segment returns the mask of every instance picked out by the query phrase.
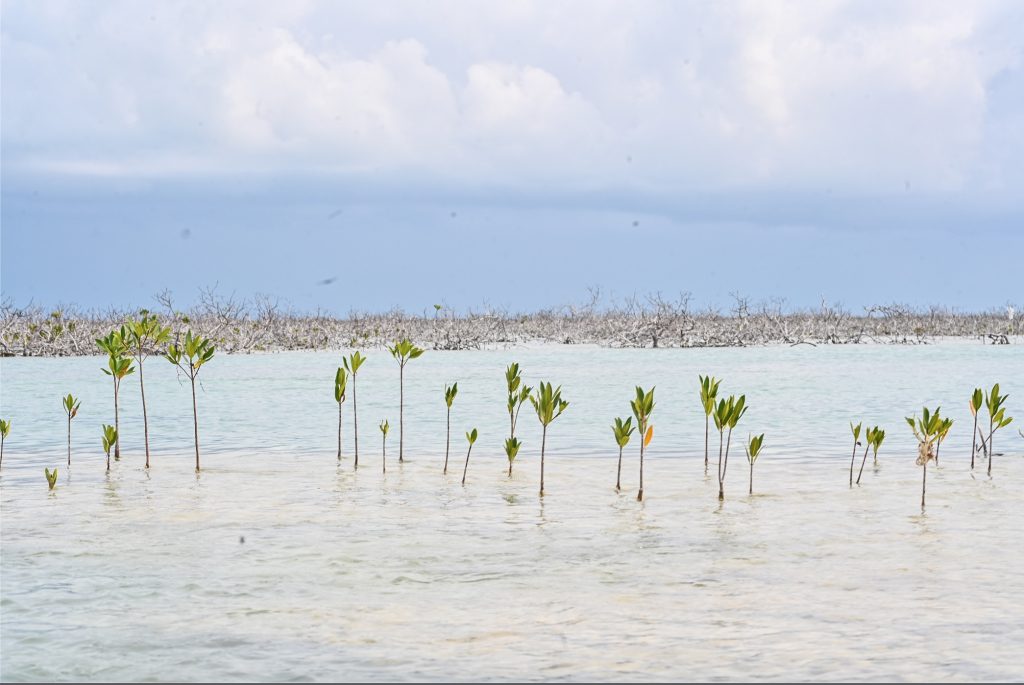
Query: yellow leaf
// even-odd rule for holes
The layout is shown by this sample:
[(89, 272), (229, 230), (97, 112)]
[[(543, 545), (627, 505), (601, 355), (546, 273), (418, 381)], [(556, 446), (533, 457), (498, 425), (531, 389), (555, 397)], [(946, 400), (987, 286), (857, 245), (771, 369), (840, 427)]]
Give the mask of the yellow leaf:
[(653, 425), (648, 428), (644, 440), (644, 447), (648, 447), (653, 437)]

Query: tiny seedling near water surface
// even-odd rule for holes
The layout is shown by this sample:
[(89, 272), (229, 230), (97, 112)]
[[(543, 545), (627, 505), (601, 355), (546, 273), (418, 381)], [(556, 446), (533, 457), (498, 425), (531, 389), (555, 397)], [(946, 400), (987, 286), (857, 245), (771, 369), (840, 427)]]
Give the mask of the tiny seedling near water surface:
[(400, 441), (399, 462), (404, 462), (404, 368), (409, 360), (417, 358), (423, 354), (424, 350), (416, 346), (407, 338), (400, 341), (396, 341), (393, 346), (387, 348), (393, 357), (400, 365)]
[(922, 495), (921, 502), (922, 510), (925, 506), (926, 480), (928, 462), (935, 459), (935, 446), (939, 433), (943, 429), (944, 421), (940, 416), (940, 411), (938, 407), (932, 412), (925, 406), (919, 418), (909, 417), (905, 419), (919, 442), (918, 453), (915, 463), (923, 468), (922, 481)]
[(512, 465), (522, 445), (521, 441), (513, 437), (505, 439), (504, 448), (509, 464), (508, 476), (511, 478), (512, 474)]
[(445, 459), (443, 471), (443, 475), (446, 475), (449, 458), (450, 446), (450, 422), (451, 408), (458, 391), (458, 384), (456, 383), (451, 386), (446, 386), (444, 395), (447, 409), (446, 420), (446, 446)]
[(386, 473), (386, 442), (390, 426), (388, 421), (384, 420), (378, 425), (382, 434), (382, 473)]
[(989, 428), (990, 428), (988, 440), (988, 462), (987, 475), (991, 477), (992, 471), (992, 463), (995, 455), (993, 445), (993, 436), (996, 431), (1009, 425), (1012, 421), (1012, 417), (1005, 416), (1005, 409), (1003, 406), (1009, 395), (999, 395), (1000, 389), (998, 382), (985, 397), (985, 402), (989, 415)]
[(0, 467), (2, 467), (3, 449), (4, 443), (10, 432), (11, 424), (10, 420), (0, 419)]
[(621, 474), (623, 451), (625, 446), (629, 443), (631, 435), (636, 430), (632, 423), (632, 417), (627, 417), (624, 422), (622, 418), (616, 418), (612, 428), (616, 443), (619, 449), (616, 488), (617, 492), (621, 491)]
[(68, 468), (71, 464), (71, 421), (76, 416), (80, 406), (80, 401), (72, 395), (69, 394), (63, 398), (63, 405), (67, 415), (67, 458)]
[[(132, 360), (128, 355), (128, 349), (126, 339), (128, 335), (127, 328), (123, 326), (118, 330), (112, 331), (106, 337), (97, 339), (96, 344), (103, 351), (107, 352), (108, 356), (107, 368), (102, 369), (105, 374), (112, 377), (114, 388), (115, 427), (119, 432), (119, 390), (122, 379), (135, 371)], [(114, 460), (120, 460), (119, 437), (114, 446)]]
[(362, 356), (360, 352), (356, 351), (348, 357), (343, 359), (343, 365), (351, 377), (352, 385), (353, 411), (354, 430), (353, 434), (354, 446), (354, 468), (358, 469), (358, 427), (357, 406), (356, 379), (359, 368), (365, 362), (366, 357)]
[(866, 435), (866, 444), (864, 454), (856, 482), (859, 486), (866, 460), (867, 453), (869, 448), (873, 449), (874, 462), (877, 466), (877, 455), (881, 445), (885, 437), (885, 431), (876, 426), (867, 430)]
[(753, 472), (753, 468), (762, 448), (764, 437), (763, 433), (758, 436), (748, 437), (748, 444), (746, 447), (746, 454), (750, 467), (749, 489), (748, 494), (752, 495)]
[(109, 425), (103, 424), (102, 429), (102, 444), (106, 457), (106, 471), (110, 472), (110, 449), (116, 444), (118, 436), (116, 428)]
[(51, 472), (49, 468), (44, 467), (44, 472), (49, 486), (49, 490), (54, 490), (58, 474), (58, 469), (54, 468)]
[(510, 431), (509, 438), (505, 442), (506, 455), (509, 461), (509, 476), (512, 476), (512, 464), (523, 442), (516, 439), (515, 432), (517, 425), (519, 413), (523, 405), (531, 396), (532, 388), (523, 384), (519, 363), (513, 363), (506, 368), (505, 374), (507, 389), (507, 409), (510, 421)]
[(474, 428), (465, 434), (468, 442), (468, 449), (464, 467), (464, 471), (461, 484), (465, 487), (466, 478), (471, 450), (478, 437), (478, 432), (476, 428)]
[[(853, 446), (849, 474), (849, 486), (853, 488), (853, 472), (857, 447), (861, 445), (860, 438), (862, 430), (862, 422), (855, 425), (851, 422), (850, 424), (851, 432), (853, 436)], [(865, 448), (865, 456), (867, 451)]]
[(170, 345), (165, 357), (169, 362), (173, 364), (189, 377), (191, 384), (194, 424), (194, 438), (196, 461), (196, 472), (200, 472), (200, 453), (199, 446), (197, 408), (195, 388), (196, 380), (201, 367), (213, 358), (215, 352), (215, 348), (210, 339), (192, 333), (187, 331), (183, 346), (176, 343)]
[(146, 457), (145, 468), (150, 468), (150, 454), (148, 436), (148, 420), (143, 377), (143, 364), (155, 347), (162, 346), (169, 342), (171, 335), (171, 328), (160, 325), (158, 318), (147, 311), (142, 309), (140, 320), (130, 319), (126, 327), (127, 334), (124, 340), (127, 350), (135, 359), (139, 374), (141, 399), (142, 403), (144, 430), (144, 440)]
[(561, 398), (561, 385), (554, 389), (551, 383), (541, 382), (538, 388), (529, 398), (534, 408), (542, 427), (541, 464), (540, 485), (539, 495), (544, 496), (544, 474), (546, 439), (546, 433), (549, 425), (562, 414), (569, 404), (569, 403)]
[(645, 392), (642, 387), (636, 386), (635, 390), (636, 396), (630, 403), (633, 415), (636, 420), (638, 429), (641, 437), (640, 446), (639, 488), (636, 501), (642, 501), (644, 493), (643, 472), (645, 448), (650, 442), (653, 436), (653, 426), (648, 425), (655, 406), (654, 397), (654, 387)]
[[(729, 398), (720, 400), (716, 406), (713, 418), (720, 437), (720, 445), (718, 465), (719, 495), (719, 501), (724, 500), (724, 481), (726, 477), (729, 451), (731, 444), (731, 434), (740, 420), (747, 410), (745, 396), (736, 397), (731, 395)], [(723, 458), (723, 437), (724, 439), (724, 461)], [(728, 430), (728, 436), (724, 438), (726, 430)]]
[(981, 388), (975, 388), (969, 402), (969, 408), (973, 418), (972, 439), (971, 462), (970, 468), (973, 472), (975, 465), (975, 459), (977, 451), (978, 415), (983, 405), (984, 399), (984, 394)]
[(937, 468), (939, 464), (939, 455), (941, 444), (946, 438), (953, 424), (953, 419), (945, 418), (939, 425), (936, 437), (935, 450), (935, 463)]
[(709, 436), (710, 418), (715, 409), (716, 404), (717, 394), (721, 380), (711, 376), (707, 376), (699, 375), (700, 391), (700, 398), (705, 417), (705, 473), (707, 472), (709, 464)]
[(347, 378), (347, 373), (344, 367), (338, 367), (336, 373), (334, 387), (334, 396), (335, 400), (338, 405), (338, 420), (337, 443), (337, 459), (340, 463), (342, 454), (342, 408), (346, 398)]

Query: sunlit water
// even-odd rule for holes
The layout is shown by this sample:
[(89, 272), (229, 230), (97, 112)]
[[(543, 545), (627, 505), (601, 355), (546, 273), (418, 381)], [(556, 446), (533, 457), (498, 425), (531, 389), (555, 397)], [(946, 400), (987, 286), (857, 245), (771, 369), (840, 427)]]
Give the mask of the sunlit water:
[[(351, 396), (345, 407), (345, 457), (335, 459), (337, 410), (331, 390), (338, 354), (306, 353), (218, 357), (202, 371), (199, 401), (203, 472), (193, 473), (190, 394), (165, 361), (154, 357), (145, 366), (154, 466), (144, 471), (137, 376), (129, 377), (122, 393), (123, 458), (106, 475), (99, 426), (113, 419), (111, 387), (98, 358), (1, 360), (2, 416), (13, 419), (0, 476), (2, 503), (0, 673), (5, 681), (28, 679), (633, 679), (1021, 679), (1024, 644), (1024, 443), (1013, 426), (997, 436), (993, 479), (969, 471), (971, 388), (999, 380), (1010, 394), (1009, 413), (1024, 415), (1024, 349), (949, 342), (925, 347), (784, 347), (708, 350), (615, 350), (557, 347), (426, 354), (406, 367), (406, 464), (398, 465), (398, 372), (387, 352), (372, 349), (358, 379), (361, 464), (353, 471)], [(549, 430), (545, 497), (538, 498), (540, 432), (527, 405), (518, 430), (525, 443), (510, 480), (501, 446), (506, 430), (503, 369), (520, 360), (527, 379), (560, 382), (571, 405)], [(703, 465), (704, 418), (697, 400), (697, 373), (724, 375), (723, 393), (745, 392), (750, 403), (729, 462), (724, 505)], [(637, 441), (626, 450), (622, 494), (614, 492), (616, 454), (609, 424), (625, 414), (636, 383), (656, 386), (655, 435), (645, 467), (645, 502), (636, 502)], [(914, 440), (902, 418), (925, 404), (940, 405), (957, 422), (928, 478), (928, 505), (922, 514)], [(888, 432), (877, 469), (869, 457), (861, 487), (848, 488), (851, 419), (881, 424)], [(457, 380), (450, 473), (444, 478), (444, 383)], [(741, 443), (749, 431), (767, 434), (751, 497)], [(84, 400), (73, 426), (73, 465), (67, 470), (62, 394), (71, 391)], [(464, 431), (480, 429), (463, 488)], [(380, 419), (391, 420), (386, 477), (381, 474)], [(48, 493), (42, 466), (60, 467), (57, 490)]]

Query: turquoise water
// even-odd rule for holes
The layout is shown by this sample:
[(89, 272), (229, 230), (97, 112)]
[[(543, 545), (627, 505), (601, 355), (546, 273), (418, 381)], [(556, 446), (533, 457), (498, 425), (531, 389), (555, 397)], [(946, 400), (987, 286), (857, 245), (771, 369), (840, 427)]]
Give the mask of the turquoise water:
[[(145, 366), (153, 467), (144, 471), (137, 377), (128, 377), (121, 396), (122, 460), (106, 475), (98, 426), (113, 419), (112, 392), (99, 358), (0, 359), (0, 415), (13, 420), (0, 475), (0, 675), (4, 679), (574, 679), (587, 678), (1018, 679), (1024, 638), (1022, 562), (1024, 445), (1014, 426), (997, 437), (993, 479), (970, 473), (970, 390), (999, 380), (1010, 394), (1009, 413), (1024, 416), (1024, 354), (1019, 347), (952, 342), (929, 346), (785, 347), (702, 350), (613, 350), (572, 346), (427, 353), (406, 367), (405, 464), (398, 466), (398, 371), (386, 350), (371, 350), (358, 379), (361, 469), (352, 470), (351, 396), (344, 408), (345, 458), (336, 461), (337, 417), (331, 386), (340, 355), (307, 352), (217, 357), (202, 372), (198, 397), (204, 472), (193, 473), (191, 395), (169, 364), (156, 357)], [(741, 446), (731, 454), (724, 505), (703, 466), (704, 417), (697, 400), (697, 373), (724, 376), (723, 392), (745, 392), (751, 407), (737, 431), (767, 433), (750, 497)], [(517, 431), (525, 443), (510, 480), (505, 459), (504, 366), (519, 360), (528, 383), (560, 382), (571, 407), (549, 429), (545, 498), (537, 496), (539, 424), (526, 406)], [(627, 416), (633, 385), (656, 385), (655, 433), (645, 470), (645, 502), (636, 503), (637, 443), (627, 448), (623, 494), (614, 492), (616, 452), (609, 427), (614, 416)], [(915, 444), (902, 416), (939, 404), (957, 421), (928, 480), (928, 507), (922, 514)], [(862, 420), (888, 429), (878, 468), (869, 461), (861, 487), (849, 489), (849, 420)], [(452, 417), (452, 472), (443, 478), (445, 383), (460, 382)], [(83, 399), (73, 426), (73, 466), (66, 469), (66, 423), (59, 397), (70, 390)], [(466, 429), (479, 428), (464, 489), (460, 484)], [(380, 474), (380, 419), (390, 419), (387, 476)], [(42, 466), (60, 467), (57, 489), (48, 493)]]

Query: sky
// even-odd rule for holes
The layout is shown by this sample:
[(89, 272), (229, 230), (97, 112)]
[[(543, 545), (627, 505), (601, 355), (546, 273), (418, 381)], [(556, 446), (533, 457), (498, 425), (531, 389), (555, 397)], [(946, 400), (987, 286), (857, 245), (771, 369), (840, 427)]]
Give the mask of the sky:
[(460, 311), (497, 307), (520, 312), (582, 301), (596, 287), (611, 301), (649, 292), (692, 293), (696, 304), (727, 308), (733, 291), (798, 308), (833, 301), (855, 311), (874, 303), (940, 304), (968, 311), (1022, 302), (1024, 240), (1024, 9), (1022, 2), (549, 2), (192, 2), (3, 0), (0, 96), (0, 290), (16, 305), (152, 306), (154, 294), (168, 288), (184, 306), (205, 286), (242, 297), (267, 294), (302, 311), (422, 311), (438, 301)]

